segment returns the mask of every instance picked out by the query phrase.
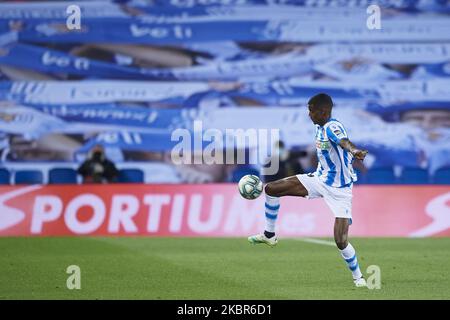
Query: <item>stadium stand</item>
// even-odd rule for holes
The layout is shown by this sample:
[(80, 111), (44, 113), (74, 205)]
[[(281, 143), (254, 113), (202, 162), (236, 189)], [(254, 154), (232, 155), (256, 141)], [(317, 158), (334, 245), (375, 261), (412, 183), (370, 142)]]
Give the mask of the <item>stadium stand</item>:
[(42, 184), (43, 182), (43, 175), (41, 171), (33, 170), (25, 170), (23, 171), (17, 171), (15, 174), (15, 184)]
[(123, 170), (119, 170), (119, 173), (118, 182), (125, 183), (143, 183), (144, 181), (144, 173), (142, 170), (138, 169), (121, 169)]
[(49, 179), (48, 183), (51, 184), (76, 184), (77, 182), (77, 173), (74, 169), (68, 168), (54, 168), (49, 171)]
[(416, 168), (404, 167), (399, 182), (402, 184), (428, 184), (430, 181), (428, 173), (428, 171), (424, 169), (420, 168)]
[(10, 173), (7, 169), (1, 168), (0, 171), (0, 184), (6, 185), (10, 184), (10, 177), (11, 177)]
[(366, 174), (362, 173), (360, 170), (356, 169), (354, 169), (354, 170), (356, 174), (358, 179), (355, 184), (358, 185), (367, 183), (367, 179)]
[(242, 165), (244, 166), (239, 166), (232, 172), (231, 177), (231, 182), (239, 182), (240, 179), (244, 176), (250, 174), (255, 175), (259, 177), (260, 175), (259, 171), (255, 168), (251, 166), (250, 166)]
[(438, 184), (446, 184), (450, 185), (450, 167), (447, 167), (443, 168), (437, 169), (433, 176), (433, 183)]
[(369, 184), (393, 184), (397, 182), (397, 180), (394, 174), (394, 171), (392, 167), (387, 167), (383, 168), (375, 168), (368, 171), (366, 177), (366, 182)]

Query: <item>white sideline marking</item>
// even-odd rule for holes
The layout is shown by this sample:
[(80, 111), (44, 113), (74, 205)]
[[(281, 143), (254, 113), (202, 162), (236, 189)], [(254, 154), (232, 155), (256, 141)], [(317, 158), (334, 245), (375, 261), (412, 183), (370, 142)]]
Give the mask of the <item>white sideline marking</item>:
[(305, 242), (318, 244), (330, 246), (336, 246), (334, 242), (325, 240), (318, 239), (312, 238), (293, 238), (296, 240)]

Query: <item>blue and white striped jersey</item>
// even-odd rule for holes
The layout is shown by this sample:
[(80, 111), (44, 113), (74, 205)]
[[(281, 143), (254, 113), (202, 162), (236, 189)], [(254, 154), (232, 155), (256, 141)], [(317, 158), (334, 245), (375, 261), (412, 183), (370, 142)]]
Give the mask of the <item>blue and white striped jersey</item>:
[(323, 127), (316, 124), (316, 146), (318, 159), (319, 161), (316, 173), (320, 180), (326, 184), (333, 187), (343, 187), (348, 185), (357, 180), (357, 178), (352, 166), (353, 159), (353, 155), (349, 152), (343, 149), (339, 144), (340, 140), (348, 137), (347, 133), (343, 125), (337, 119), (330, 119)]

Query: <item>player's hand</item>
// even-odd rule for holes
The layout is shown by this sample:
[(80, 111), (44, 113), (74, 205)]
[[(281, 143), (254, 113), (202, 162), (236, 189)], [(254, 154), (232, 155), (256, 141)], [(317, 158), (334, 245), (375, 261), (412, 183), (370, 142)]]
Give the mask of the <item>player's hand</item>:
[(356, 159), (360, 160), (364, 160), (364, 159), (368, 152), (369, 151), (365, 150), (354, 149), (352, 152), (353, 155)]

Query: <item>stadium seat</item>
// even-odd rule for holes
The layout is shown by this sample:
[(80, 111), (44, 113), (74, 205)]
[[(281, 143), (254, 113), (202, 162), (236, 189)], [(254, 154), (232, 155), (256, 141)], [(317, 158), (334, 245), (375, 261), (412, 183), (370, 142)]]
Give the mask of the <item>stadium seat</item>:
[(119, 171), (119, 174), (118, 181), (124, 183), (144, 183), (144, 173), (142, 170), (138, 169), (123, 169)]
[(374, 168), (369, 170), (366, 175), (368, 185), (369, 184), (395, 184), (397, 181), (392, 167), (387, 167), (383, 168), (379, 167), (381, 168)]
[(407, 168), (407, 167), (403, 169), (402, 174), (400, 178), (400, 183), (405, 184), (428, 184), (430, 179), (429, 178), (428, 171), (424, 169), (420, 168)]
[(362, 173), (360, 170), (356, 169), (354, 169), (354, 170), (356, 174), (358, 179), (358, 180), (354, 183), (358, 185), (359, 184), (366, 184), (367, 182), (367, 175), (366, 173)]
[(15, 184), (42, 184), (43, 182), (43, 175), (41, 171), (33, 170), (24, 170), (22, 171), (17, 171), (15, 174)]
[(0, 184), (10, 184), (10, 173), (7, 169), (1, 168), (0, 171)]
[(250, 174), (255, 175), (259, 177), (260, 175), (259, 171), (255, 168), (251, 166), (239, 166), (232, 172), (231, 181), (232, 182), (239, 182), (240, 179), (244, 176)]
[(434, 175), (433, 176), (433, 183), (438, 184), (446, 184), (450, 185), (450, 167), (445, 167), (447, 168), (441, 168), (435, 171)]
[(74, 169), (68, 168), (54, 168), (49, 171), (49, 184), (77, 184), (77, 173)]

